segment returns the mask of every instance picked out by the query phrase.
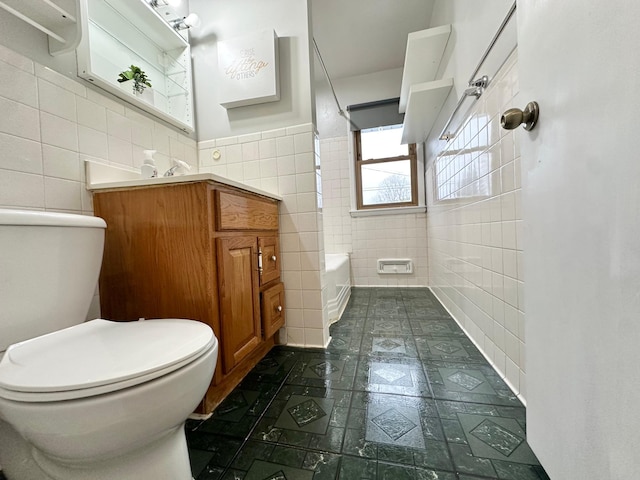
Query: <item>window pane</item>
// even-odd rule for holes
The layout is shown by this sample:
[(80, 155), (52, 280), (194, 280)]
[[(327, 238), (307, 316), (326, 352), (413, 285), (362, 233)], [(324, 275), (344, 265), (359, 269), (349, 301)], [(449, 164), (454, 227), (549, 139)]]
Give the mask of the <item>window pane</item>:
[(361, 130), (361, 155), (362, 160), (389, 158), (401, 156), (409, 154), (409, 145), (401, 145), (402, 129), (402, 125), (388, 126)]
[(411, 182), (411, 165), (410, 160), (401, 160), (398, 161), (361, 165), (361, 173), (363, 205), (367, 206), (392, 203), (403, 203), (412, 201)]

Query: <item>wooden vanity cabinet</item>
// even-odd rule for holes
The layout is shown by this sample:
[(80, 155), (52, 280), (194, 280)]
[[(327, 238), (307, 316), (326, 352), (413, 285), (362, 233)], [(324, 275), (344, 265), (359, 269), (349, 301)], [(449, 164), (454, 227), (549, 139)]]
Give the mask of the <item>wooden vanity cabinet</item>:
[(100, 296), (102, 316), (109, 319), (125, 321), (141, 318), (188, 318), (205, 322), (212, 327), (219, 341), (219, 356), (213, 380), (198, 411), (205, 414), (211, 412), (274, 345), (274, 336), (284, 323), (284, 289), (280, 279), (280, 265), (278, 235), (278, 204), (275, 200), (208, 181), (159, 186), (114, 189), (95, 192), (93, 197), (95, 213), (107, 222), (104, 259), (100, 279)]

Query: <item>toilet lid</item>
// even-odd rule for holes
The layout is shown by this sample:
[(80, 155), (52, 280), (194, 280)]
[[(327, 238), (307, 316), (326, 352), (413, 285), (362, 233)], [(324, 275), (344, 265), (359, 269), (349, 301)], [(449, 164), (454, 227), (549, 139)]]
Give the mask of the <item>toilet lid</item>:
[[(116, 384), (139, 377), (146, 381), (158, 377), (178, 368), (209, 350), (217, 341), (210, 327), (198, 321), (175, 319), (162, 319), (133, 322), (118, 322), (98, 319), (10, 346), (0, 362), (0, 389), (16, 392), (69, 392)], [(125, 382), (130, 386), (132, 382)]]

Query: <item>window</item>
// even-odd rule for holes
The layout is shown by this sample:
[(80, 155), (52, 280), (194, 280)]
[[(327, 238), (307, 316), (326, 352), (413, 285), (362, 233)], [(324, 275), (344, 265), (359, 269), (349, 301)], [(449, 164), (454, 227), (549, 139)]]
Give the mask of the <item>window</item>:
[(354, 131), (355, 146), (357, 209), (364, 209), (413, 206), (418, 205), (417, 170), (416, 144), (401, 145), (402, 125), (390, 125), (385, 127), (368, 128)]

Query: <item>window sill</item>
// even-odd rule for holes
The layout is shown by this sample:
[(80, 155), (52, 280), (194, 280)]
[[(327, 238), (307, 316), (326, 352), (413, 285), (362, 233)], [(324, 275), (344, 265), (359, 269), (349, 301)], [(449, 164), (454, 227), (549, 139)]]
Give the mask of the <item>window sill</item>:
[(351, 217), (385, 216), (388, 215), (409, 214), (420, 213), (426, 213), (426, 206), (412, 206), (410, 207), (386, 208), (373, 209), (359, 210), (352, 210), (349, 212)]

